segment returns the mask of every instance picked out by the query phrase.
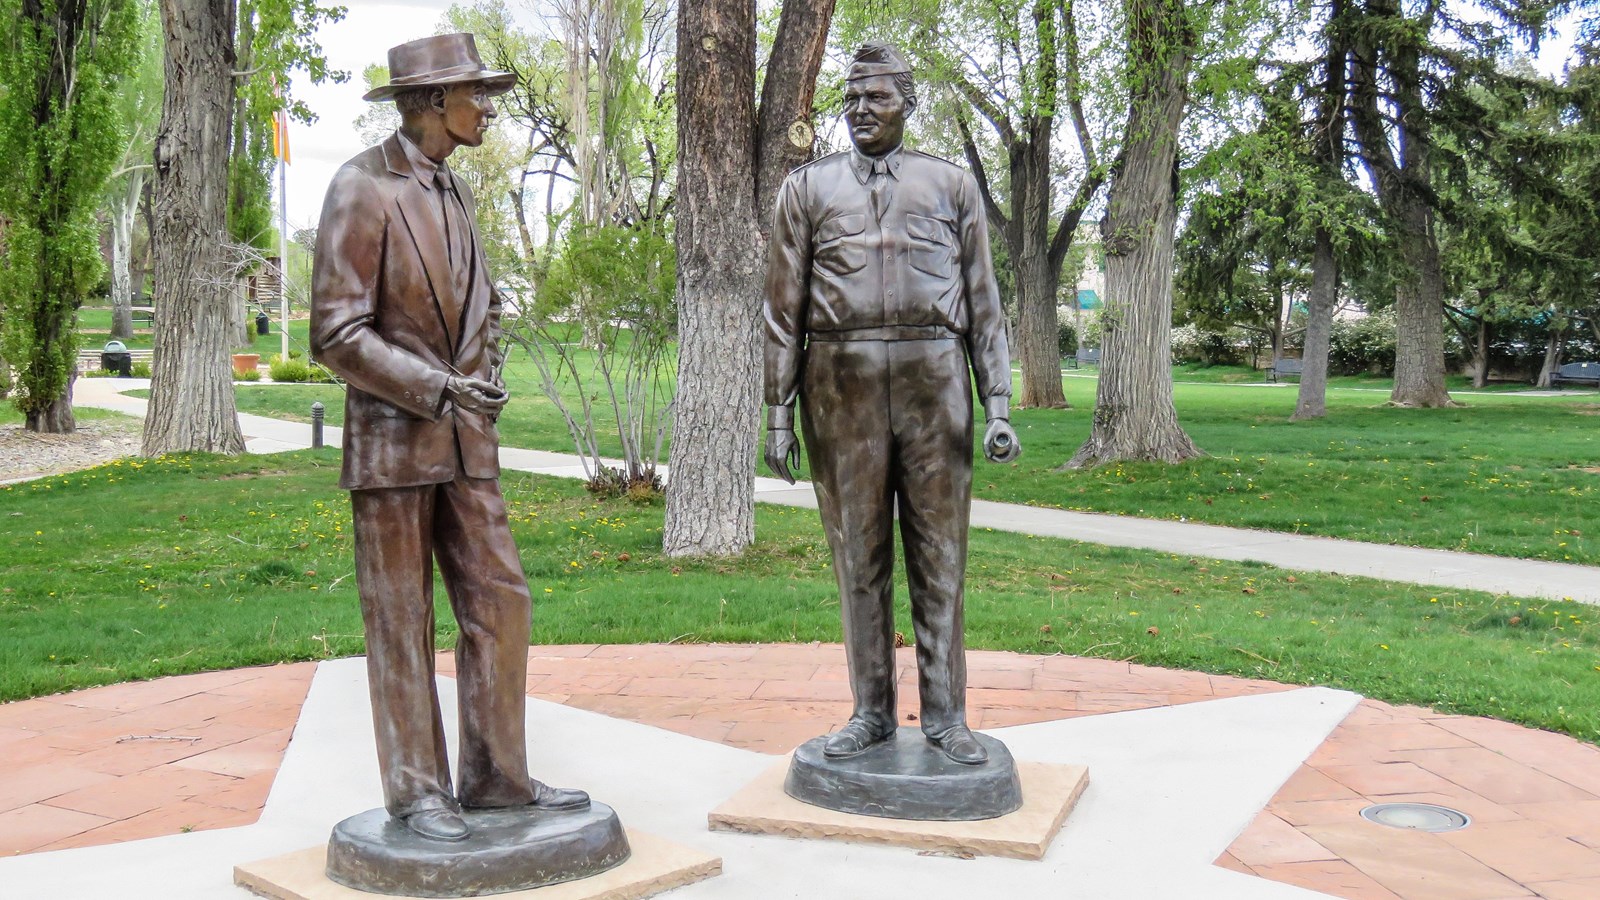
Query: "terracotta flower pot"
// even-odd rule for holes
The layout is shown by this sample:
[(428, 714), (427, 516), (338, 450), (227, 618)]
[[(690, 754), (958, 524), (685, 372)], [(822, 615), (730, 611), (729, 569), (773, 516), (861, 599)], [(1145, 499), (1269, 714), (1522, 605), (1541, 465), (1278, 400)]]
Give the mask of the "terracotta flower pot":
[(232, 354), (232, 364), (235, 373), (242, 375), (258, 369), (260, 358), (259, 354), (241, 354)]

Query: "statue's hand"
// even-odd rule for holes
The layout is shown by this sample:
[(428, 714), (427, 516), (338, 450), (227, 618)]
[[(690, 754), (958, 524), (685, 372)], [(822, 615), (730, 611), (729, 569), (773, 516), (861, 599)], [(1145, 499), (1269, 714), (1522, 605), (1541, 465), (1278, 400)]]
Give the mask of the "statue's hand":
[(449, 400), (458, 407), (466, 411), (496, 417), (507, 402), (509, 396), (503, 389), (492, 383), (475, 378), (460, 376), (450, 376), (446, 384), (445, 393)]
[(989, 422), (984, 439), (984, 455), (990, 462), (1005, 463), (1012, 462), (1020, 456), (1021, 450), (1020, 443), (1014, 430), (1007, 419), (994, 419)]
[(765, 462), (772, 473), (792, 485), (796, 482), (791, 470), (798, 468), (800, 459), (799, 445), (792, 429), (782, 429), (768, 428), (765, 445)]

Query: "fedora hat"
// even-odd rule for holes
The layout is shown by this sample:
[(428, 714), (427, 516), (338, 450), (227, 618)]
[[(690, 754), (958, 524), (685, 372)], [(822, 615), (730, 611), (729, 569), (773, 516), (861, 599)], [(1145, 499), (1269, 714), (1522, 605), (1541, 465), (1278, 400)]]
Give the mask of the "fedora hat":
[(515, 83), (516, 75), (487, 69), (481, 60), (472, 33), (459, 33), (419, 39), (393, 47), (388, 52), (389, 83), (365, 93), (363, 99), (367, 101), (384, 101), (407, 89), (481, 82), (491, 95), (506, 93)]

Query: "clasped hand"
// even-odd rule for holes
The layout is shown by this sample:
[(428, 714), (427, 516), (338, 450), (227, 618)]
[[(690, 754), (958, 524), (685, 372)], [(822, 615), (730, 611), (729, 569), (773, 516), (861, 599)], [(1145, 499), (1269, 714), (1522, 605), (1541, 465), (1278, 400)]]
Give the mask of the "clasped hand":
[(453, 375), (448, 378), (445, 389), (446, 397), (459, 408), (470, 412), (497, 417), (509, 399), (509, 395), (503, 386), (471, 377)]

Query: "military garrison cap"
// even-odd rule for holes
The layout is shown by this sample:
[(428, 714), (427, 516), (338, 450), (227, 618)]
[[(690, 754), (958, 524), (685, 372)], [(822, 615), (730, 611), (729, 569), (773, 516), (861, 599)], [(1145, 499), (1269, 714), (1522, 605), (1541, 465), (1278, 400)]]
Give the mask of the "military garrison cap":
[(912, 72), (910, 64), (899, 50), (891, 44), (881, 41), (869, 41), (856, 51), (846, 77), (846, 82), (875, 76), (908, 74)]

